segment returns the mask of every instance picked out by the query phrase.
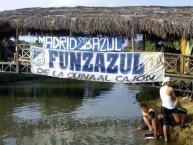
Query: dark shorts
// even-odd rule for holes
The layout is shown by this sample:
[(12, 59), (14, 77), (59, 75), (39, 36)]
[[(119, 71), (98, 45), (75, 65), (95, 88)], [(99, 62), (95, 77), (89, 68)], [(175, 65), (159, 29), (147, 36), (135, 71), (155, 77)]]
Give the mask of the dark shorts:
[(170, 109), (163, 107), (162, 106), (161, 112), (163, 116), (163, 125), (166, 125), (173, 126), (173, 120), (172, 113), (175, 113), (175, 109)]
[(187, 114), (187, 110), (185, 108), (181, 107), (176, 107), (175, 109), (175, 113), (180, 114)]

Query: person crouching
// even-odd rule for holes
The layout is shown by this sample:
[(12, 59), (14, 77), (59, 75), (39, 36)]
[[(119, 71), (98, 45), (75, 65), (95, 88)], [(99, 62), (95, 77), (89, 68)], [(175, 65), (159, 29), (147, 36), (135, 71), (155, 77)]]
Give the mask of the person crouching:
[(153, 139), (159, 139), (163, 138), (163, 129), (159, 119), (157, 118), (156, 117), (155, 112), (154, 111), (150, 111), (149, 113), (148, 111), (148, 117), (151, 123), (151, 126), (153, 134), (152, 135)]

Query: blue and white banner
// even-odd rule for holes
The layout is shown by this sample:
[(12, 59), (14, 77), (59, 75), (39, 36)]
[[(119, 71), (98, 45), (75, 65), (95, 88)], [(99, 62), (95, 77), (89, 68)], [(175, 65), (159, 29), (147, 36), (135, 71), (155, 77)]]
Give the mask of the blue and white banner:
[(39, 42), (41, 47), (49, 49), (58, 49), (62, 50), (79, 51), (100, 51), (104, 52), (113, 51), (119, 52), (122, 51), (122, 46), (124, 39), (121, 37), (68, 37), (63, 37), (43, 36), (39, 36)]
[(85, 51), (87, 52), (77, 51), (71, 51), (56, 49), (45, 49), (35, 46), (31, 46), (31, 69), (32, 73), (37, 74), (55, 77), (76, 79), (94, 81), (110, 82), (129, 83), (134, 83), (157, 82), (161, 82), (163, 79), (165, 70), (164, 69), (164, 57), (163, 53), (159, 52), (135, 52), (131, 53), (127, 52), (93, 52)]

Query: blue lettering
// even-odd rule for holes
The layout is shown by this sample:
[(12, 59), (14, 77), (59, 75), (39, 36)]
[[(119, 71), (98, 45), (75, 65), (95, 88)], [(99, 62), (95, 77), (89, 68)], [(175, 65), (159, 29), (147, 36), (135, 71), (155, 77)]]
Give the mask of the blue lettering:
[(93, 70), (93, 64), (90, 64), (91, 61), (93, 56), (93, 53), (83, 53), (83, 60), (85, 60), (85, 63), (83, 67), (82, 71), (92, 72)]
[(144, 67), (145, 65), (143, 63), (139, 64), (140, 54), (141, 53), (134, 53), (134, 61), (133, 68), (134, 66), (133, 70), (133, 74), (143, 74), (144, 72)]
[(69, 53), (67, 51), (63, 52), (65, 51), (60, 51), (59, 54), (59, 60), (60, 68), (64, 70), (66, 70), (68, 67), (68, 59)]
[(81, 69), (81, 53), (79, 52), (75, 53), (77, 52), (70, 52), (70, 70), (75, 71), (80, 71)]
[(120, 72), (123, 74), (127, 74), (131, 71), (132, 59), (132, 54), (121, 54), (120, 57)]
[(109, 66), (107, 68), (107, 73), (113, 73), (114, 74), (118, 73), (118, 66), (116, 65), (115, 64), (118, 58), (118, 54), (108, 54), (107, 57), (107, 61), (110, 61)]
[(58, 57), (58, 51), (49, 50), (49, 67), (51, 68), (55, 67), (54, 66), (53, 62), (57, 59), (54, 57)]
[[(105, 67), (104, 54), (102, 53), (97, 53), (96, 59), (95, 63), (94, 72), (99, 72), (105, 73)], [(100, 68), (100, 71), (99, 70)]]

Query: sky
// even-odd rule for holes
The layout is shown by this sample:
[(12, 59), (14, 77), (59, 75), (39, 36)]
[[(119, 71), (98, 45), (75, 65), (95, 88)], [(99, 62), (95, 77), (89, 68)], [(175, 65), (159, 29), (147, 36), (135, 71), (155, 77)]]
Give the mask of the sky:
[(9, 10), (19, 9), (23, 8), (38, 7), (59, 7), (66, 6), (70, 7), (81, 6), (105, 6), (109, 7), (120, 6), (193, 6), (193, 0), (0, 0), (0, 11)]

